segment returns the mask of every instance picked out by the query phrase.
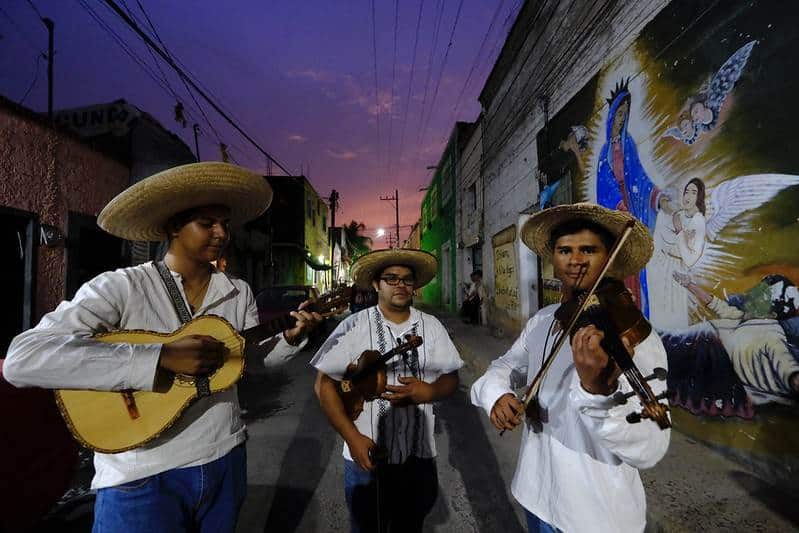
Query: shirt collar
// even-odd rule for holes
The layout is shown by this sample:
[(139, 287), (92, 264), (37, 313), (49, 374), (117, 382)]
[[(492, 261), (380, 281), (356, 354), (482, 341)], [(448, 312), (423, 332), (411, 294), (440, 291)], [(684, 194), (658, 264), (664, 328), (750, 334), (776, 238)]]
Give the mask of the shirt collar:
[[(415, 308), (411, 305), (409, 320), (404, 323), (408, 323), (410, 327), (417, 324), (421, 321), (421, 313)], [(375, 305), (374, 307), (381, 317), (384, 324), (392, 325), (396, 327), (398, 325), (386, 318), (379, 306), (380, 305)]]

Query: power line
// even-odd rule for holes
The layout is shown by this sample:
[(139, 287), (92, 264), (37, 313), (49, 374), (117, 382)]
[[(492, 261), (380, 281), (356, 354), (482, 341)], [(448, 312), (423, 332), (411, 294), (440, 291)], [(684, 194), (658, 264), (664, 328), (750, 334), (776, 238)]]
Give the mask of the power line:
[(377, 58), (376, 37), (375, 1), (376, 0), (371, 0), (371, 11), (372, 33), (373, 54), (374, 64), (375, 105), (377, 137), (377, 155), (378, 167), (380, 162), (380, 148), (381, 144), (380, 137), (380, 112), (379, 95), (378, 72)]
[(39, 19), (43, 19), (45, 18), (35, 5), (33, 3), (31, 0), (26, 0), (27, 2), (37, 15)]
[(451, 32), (449, 40), (442, 63), (433, 97), (427, 119), (424, 123), (421, 135), (423, 141), (424, 134), (431, 117), (433, 115), (435, 108), (435, 103), (443, 74), (446, 66), (449, 53), (452, 46), (454, 35), (460, 16), (463, 4), (463, 0), (460, 0)]
[(420, 4), (414, 41), (413, 61), (412, 59), (410, 78), (406, 99), (406, 103), (402, 129), (401, 139), (398, 158), (401, 162), (404, 144), (404, 138), (406, 129), (408, 114), (410, 106), (410, 97), (412, 88), (418, 44), (418, 39), (424, 3), (424, 0), (420, 0)]
[(456, 103), (451, 114), (450, 118), (446, 123), (452, 123), (456, 116), (462, 98), (467, 88), (484, 49), (487, 39), (491, 32), (497, 19), (505, 0), (501, 0), (497, 6), (492, 16), (488, 29), (483, 38), (477, 53), (468, 73), (465, 81), (456, 99)]
[(0, 6), (0, 12), (11, 24), (17, 31), (21, 36), (26, 43), (34, 50), (40, 53), (45, 58), (47, 54), (42, 49), (37, 46), (33, 39), (29, 37), (19, 24)]
[[(203, 107), (196, 98), (185, 80), (179, 76), (180, 79), (186, 91), (203, 117), (206, 123), (216, 137), (217, 141), (222, 142), (218, 132), (207, 115)], [(169, 58), (174, 60), (174, 56), (161, 38), (150, 17), (139, 0), (136, 0), (138, 6), (150, 27), (154, 35), (164, 49), (165, 52)], [(160, 66), (152, 51), (149, 47), (146, 47), (148, 51), (158, 66), (159, 70), (163, 73)]]
[(443, 9), (445, 0), (439, 0), (438, 5), (437, 3), (438, 9), (436, 16), (435, 28), (433, 34), (433, 40), (431, 45), (426, 76), (424, 95), (421, 107), (420, 116), (420, 121), (417, 136), (417, 150), (419, 149), (421, 128), (425, 109), (429, 86), (430, 77), (432, 72), (435, 49), (440, 28), (440, 24), (443, 17)]
[(40, 68), (40, 62), (42, 58), (40, 55), (37, 55), (36, 58), (35, 70), (34, 77), (31, 83), (21, 99), (18, 103), (22, 105), (37, 82)]
[(392, 73), (391, 96), (389, 118), (389, 134), (387, 150), (387, 172), (390, 177), (392, 173), (391, 155), (392, 153), (391, 149), (393, 130), (393, 112), (395, 88), (396, 70), (397, 48), (398, 21), (399, 11), (399, 0), (394, 0), (395, 7), (394, 26), (394, 45), (393, 50)]
[(146, 44), (159, 54), (165, 61), (203, 97), (214, 109), (219, 114), (235, 129), (263, 154), (271, 160), (289, 176), (290, 172), (276, 160), (251, 137), (219, 107), (219, 105), (197, 86), (194, 81), (187, 77), (184, 71), (145, 33), (138, 26), (113, 0), (105, 0), (108, 5), (112, 7), (117, 14), (144, 40)]

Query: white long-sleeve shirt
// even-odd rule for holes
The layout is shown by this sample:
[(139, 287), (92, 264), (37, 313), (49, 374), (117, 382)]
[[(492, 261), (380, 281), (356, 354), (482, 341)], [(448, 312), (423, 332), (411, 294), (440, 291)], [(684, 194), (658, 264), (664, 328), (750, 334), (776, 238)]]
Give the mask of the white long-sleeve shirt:
[[(36, 327), (22, 333), (12, 341), (3, 367), (4, 377), (16, 387), (35, 386), (47, 388), (88, 389), (112, 391), (128, 389), (152, 391), (162, 344), (107, 344), (92, 340), (90, 336), (102, 331), (139, 329), (167, 333), (178, 329), (181, 324), (163, 281), (151, 262), (139, 266), (103, 273), (82, 286), (71, 301), (64, 301), (52, 312), (44, 316)], [(95, 475), (91, 488), (103, 488), (141, 479), (174, 468), (203, 465), (221, 457), (246, 439), (246, 429), (240, 418), (236, 386), (229, 389), (198, 400), (185, 410), (176, 423), (157, 438), (143, 447), (116, 454), (95, 453)], [(214, 271), (203, 302), (194, 315), (212, 314), (225, 317), (238, 332), (258, 324), (257, 310), (251, 290), (245, 282)], [(275, 364), (300, 349), (289, 345), (281, 334), (279, 339), (265, 363)], [(185, 299), (180, 273), (171, 272), (181, 293)]]
[[(644, 531), (646, 506), (644, 490), (637, 469), (651, 467), (662, 458), (668, 447), (670, 430), (661, 431), (653, 421), (645, 420), (637, 424), (629, 424), (625, 418), (628, 413), (641, 410), (637, 398), (630, 399), (626, 405), (615, 406), (611, 397), (590, 394), (581, 386), (574, 364), (570, 345), (566, 341), (543, 381), (539, 396), (543, 424), (539, 432), (524, 424), (520, 453), (511, 491), (521, 505), (546, 522), (566, 532), (627, 532)], [(471, 401), (489, 414), (495, 403), (503, 394), (511, 393), (511, 373), (515, 371), (525, 377), (529, 385), (555, 341), (556, 333), (549, 334), (557, 304), (541, 310), (529, 320), (523, 332), (507, 353), (493, 362), (483, 376), (471, 388)], [(666, 353), (658, 336), (654, 332), (635, 348), (634, 361), (645, 377), (656, 367), (667, 367)], [(651, 381), (652, 388), (656, 395), (666, 389), (665, 382)], [(618, 386), (622, 392), (632, 391), (625, 377), (621, 375)]]

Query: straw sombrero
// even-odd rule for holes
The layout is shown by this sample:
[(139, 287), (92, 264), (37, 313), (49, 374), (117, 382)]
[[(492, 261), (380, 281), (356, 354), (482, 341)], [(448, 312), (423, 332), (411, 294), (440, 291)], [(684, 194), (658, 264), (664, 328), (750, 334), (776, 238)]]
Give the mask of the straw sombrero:
[(654, 247), (651, 235), (643, 224), (629, 213), (610, 209), (591, 203), (578, 203), (558, 206), (538, 212), (525, 222), (521, 230), (521, 240), (539, 256), (551, 257), (553, 252), (549, 243), (552, 230), (564, 223), (576, 219), (585, 219), (603, 226), (616, 237), (620, 235), (628, 221), (633, 220), (635, 225), (616, 259), (608, 272), (610, 276), (620, 279), (636, 274), (645, 267), (652, 255)]
[(414, 270), (416, 281), (415, 288), (419, 288), (430, 282), (436, 276), (438, 263), (435, 256), (425, 251), (413, 249), (384, 249), (370, 252), (358, 258), (352, 266), (351, 275), (354, 282), (358, 287), (366, 289), (372, 287), (372, 282), (378, 273), (389, 266), (406, 266)]
[(174, 167), (155, 174), (131, 186), (119, 194), (107, 204), (98, 217), (98, 225), (107, 232), (125, 239), (139, 241), (161, 241), (167, 238), (165, 225), (169, 218), (185, 210), (206, 205), (223, 205), (231, 209), (231, 224), (239, 224), (255, 218), (267, 209), (272, 199), (272, 189), (264, 177), (238, 166), (221, 162), (201, 162)]

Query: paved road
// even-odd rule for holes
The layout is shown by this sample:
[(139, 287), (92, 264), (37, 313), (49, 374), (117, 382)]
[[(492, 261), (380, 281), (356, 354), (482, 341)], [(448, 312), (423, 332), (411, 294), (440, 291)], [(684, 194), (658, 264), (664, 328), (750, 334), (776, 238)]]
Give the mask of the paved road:
[[(240, 517), (238, 532), (279, 531), (283, 532), (348, 531), (349, 525), (343, 494), (343, 461), (341, 455), (342, 441), (328, 424), (312, 390), (314, 374), (307, 363), (312, 354), (302, 352), (285, 366), (259, 379), (248, 379), (240, 386), (242, 402), (247, 409), (249, 494)], [(515, 464), (519, 434), (506, 434), (501, 439), (482, 413), (472, 407), (468, 400), (468, 387), (473, 379), (468, 368), (462, 371), (460, 388), (453, 398), (437, 406), (436, 438), (438, 447), (439, 499), (427, 522), (429, 531), (465, 532), (478, 531), (512, 533), (524, 531), (521, 510), (512, 504), (508, 488)]]

